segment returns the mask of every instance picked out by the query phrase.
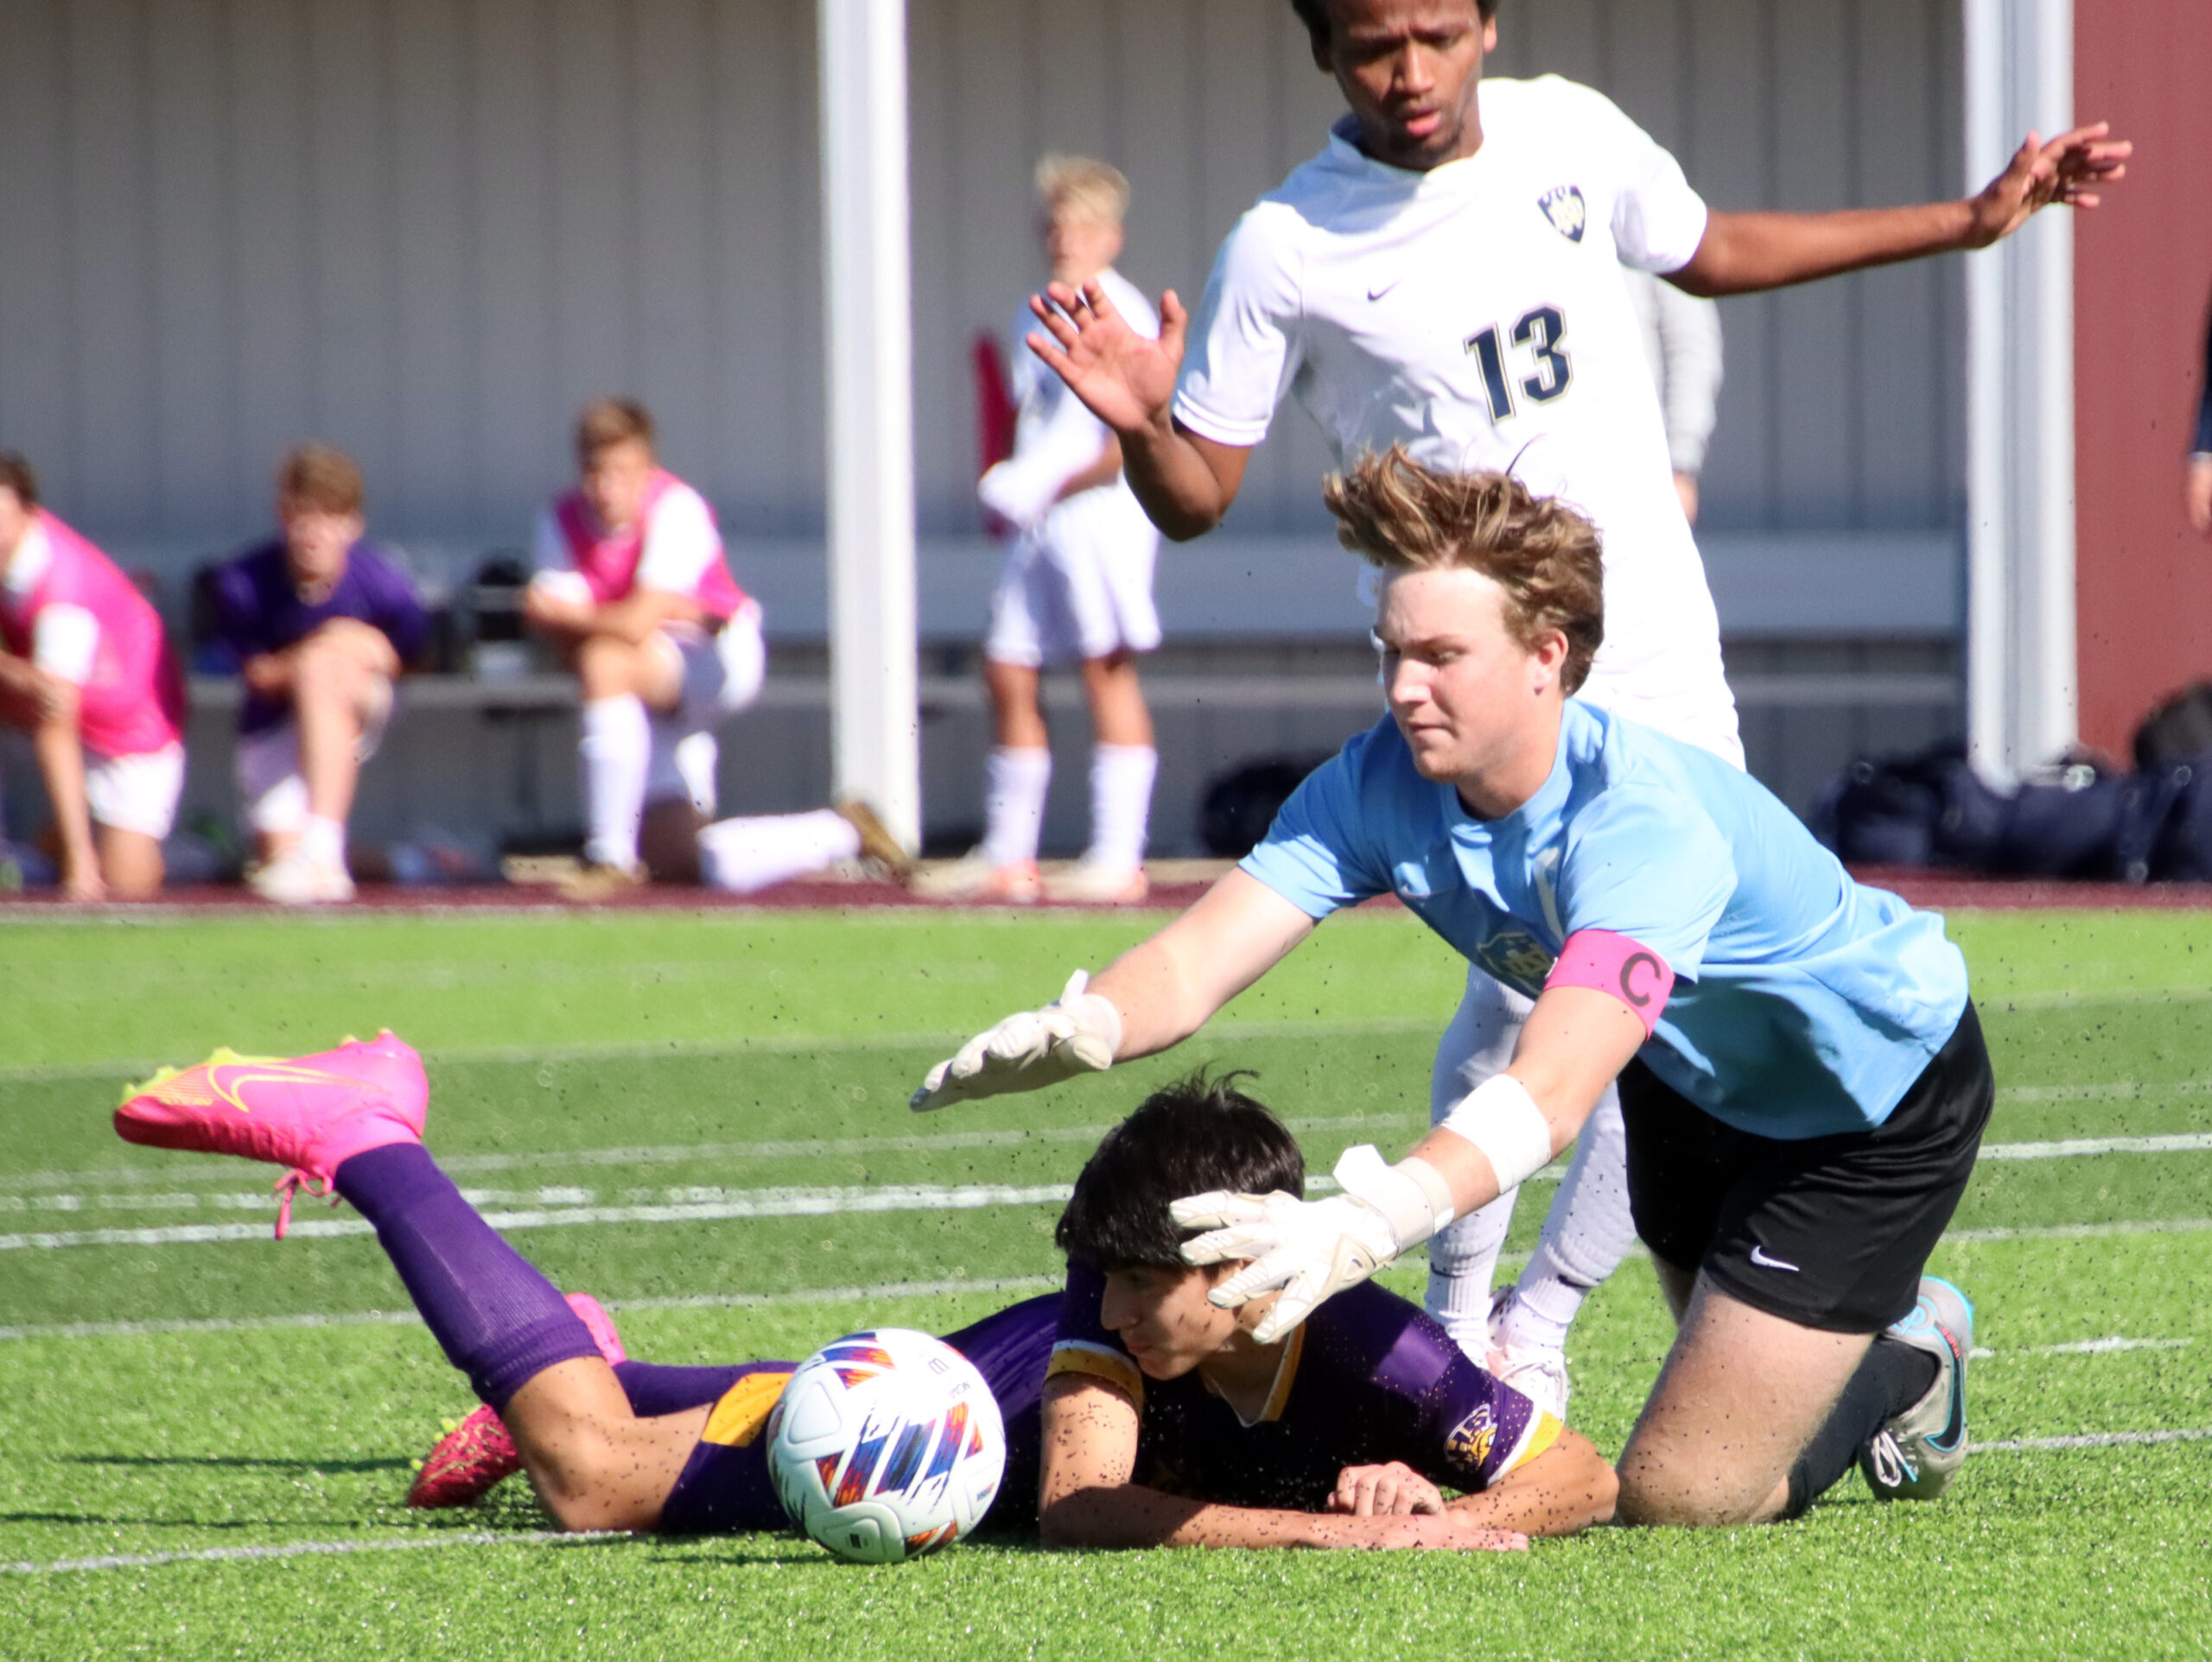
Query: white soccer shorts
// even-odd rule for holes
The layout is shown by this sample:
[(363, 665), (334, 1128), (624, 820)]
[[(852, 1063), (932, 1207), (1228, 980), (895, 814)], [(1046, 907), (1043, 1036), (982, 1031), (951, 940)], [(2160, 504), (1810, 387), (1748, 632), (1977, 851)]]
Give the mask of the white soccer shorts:
[(185, 751), (181, 743), (173, 743), (156, 752), (111, 757), (86, 752), (86, 789), (90, 817), (99, 824), (148, 836), (159, 842), (168, 837), (173, 827), (185, 779)]
[[(287, 836), (302, 831), (308, 816), (308, 789), (302, 772), (297, 727), (289, 716), (276, 725), (255, 733), (239, 736), (234, 772), (251, 828), (262, 835)], [(394, 688), (388, 677), (373, 677), (355, 749), (356, 762), (366, 763), (378, 750), (394, 709)]]
[(1159, 535), (1126, 486), (1117, 484), (1085, 492), (1055, 508), (1037, 529), (1017, 537), (1009, 547), (993, 600), (985, 654), (992, 661), (1027, 667), (1105, 657), (1124, 650), (1147, 653), (1159, 646), (1162, 635), (1151, 588)]
[(682, 689), (677, 711), (652, 716), (652, 749), (647, 773), (645, 799), (648, 803), (687, 797), (702, 815), (713, 819), (717, 804), (716, 772), (720, 753), (714, 730), (758, 700), (765, 682), (766, 650), (760, 606), (749, 599), (715, 637), (692, 628), (664, 629), (654, 635), (654, 644), (680, 672)]

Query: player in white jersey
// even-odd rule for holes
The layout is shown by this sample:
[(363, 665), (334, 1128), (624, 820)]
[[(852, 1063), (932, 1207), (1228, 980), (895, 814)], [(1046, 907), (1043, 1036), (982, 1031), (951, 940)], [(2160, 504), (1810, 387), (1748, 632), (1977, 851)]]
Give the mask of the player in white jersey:
[[(1223, 247), (1194, 321), (1171, 292), (1156, 344), (1123, 326), (1103, 290), (1054, 287), (1032, 304), (1043, 328), (1029, 343), (1119, 435), (1130, 486), (1166, 536), (1184, 541), (1219, 523), (1281, 397), (1293, 395), (1319, 422), (1341, 463), (1400, 441), (1417, 460), (1452, 471), (1498, 468), (1585, 510), (1605, 538), (1605, 642), (1580, 695), (1740, 764), (1741, 753), (1710, 594), (1671, 479), (1662, 418), (1616, 262), (1640, 266), (1702, 296), (1758, 291), (1878, 264), (1993, 244), (2051, 202), (2094, 207), (2099, 184), (2120, 177), (2129, 147), (2088, 126), (2042, 143), (2032, 133), (1998, 179), (1968, 200), (1820, 214), (1708, 212), (1672, 157), (1599, 92), (1551, 77), (1527, 82), (1480, 79), (1484, 54), (1496, 47), (1495, 0), (1292, 0), (1311, 33), (1316, 66), (1334, 77), (1351, 109), (1324, 149), (1248, 213)], [(1532, 1394), (1564, 1403), (1563, 1336), (1581, 1301), (1630, 1246), (1618, 1107), (1610, 1090), (1586, 1132), (1528, 1273), (1498, 1322), (1493, 1369)], [(1431, 1245), (1430, 1309), (1472, 1349), (1491, 1342), (1489, 1284), (1510, 1214), (1504, 1202), (1459, 1222)], [(1435, 1060), (1432, 1108), (1440, 1114), (1506, 1064), (1528, 1004), (1477, 969)]]
[[(1138, 682), (1137, 657), (1160, 644), (1151, 587), (1159, 535), (1122, 478), (1115, 435), (1020, 343), (1030, 320), (1026, 308), (1015, 327), (1012, 389), (1019, 410), (1014, 454), (983, 474), (977, 495), (1012, 530), (985, 648), (985, 681), (993, 714), (983, 842), (967, 858), (917, 886), (933, 897), (1023, 902), (1047, 898), (1131, 904), (1146, 898), (1142, 860), (1157, 760), (1150, 718)], [(1055, 282), (1097, 284), (1130, 327), (1156, 337), (1159, 320), (1140, 291), (1111, 268), (1122, 248), (1129, 187), (1118, 169), (1088, 157), (1046, 155), (1035, 172), (1046, 253)], [(1083, 859), (1071, 870), (1040, 884), (1036, 859), (1052, 761), (1037, 687), (1042, 665), (1077, 663), (1094, 724), (1091, 839)]]

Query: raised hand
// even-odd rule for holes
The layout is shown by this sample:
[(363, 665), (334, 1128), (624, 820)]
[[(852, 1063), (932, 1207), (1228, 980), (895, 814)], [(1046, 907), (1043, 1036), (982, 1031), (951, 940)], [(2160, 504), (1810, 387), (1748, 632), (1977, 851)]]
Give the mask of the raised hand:
[(2101, 200), (2097, 187), (2123, 178), (2133, 143), (2108, 138), (2109, 124), (2101, 122), (2076, 129), (2044, 143), (2031, 130), (2001, 174), (1971, 200), (1974, 246), (1986, 246), (2013, 232), (2040, 208), (2055, 204), (2085, 208), (2096, 208)]
[(1094, 280), (1077, 289), (1058, 282), (1048, 286), (1046, 295), (1032, 295), (1030, 306), (1045, 332), (1028, 334), (1026, 343), (1103, 422), (1124, 435), (1166, 422), (1184, 351), (1188, 314), (1173, 289), (1162, 295), (1160, 334), (1156, 340), (1134, 329), (1116, 310), (1100, 283)]

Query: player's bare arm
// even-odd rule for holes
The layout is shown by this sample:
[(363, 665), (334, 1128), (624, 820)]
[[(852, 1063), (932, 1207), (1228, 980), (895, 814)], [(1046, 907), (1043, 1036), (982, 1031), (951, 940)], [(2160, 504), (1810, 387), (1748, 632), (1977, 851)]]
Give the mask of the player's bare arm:
[(1293, 949), (1314, 927), (1306, 914), (1244, 872), (1232, 870), (1175, 922), (1116, 961), (1093, 981), (1079, 970), (1052, 1005), (1006, 1017), (931, 1069), (909, 1101), (916, 1111), (929, 1111), (971, 1099), (1043, 1088), (1125, 1060), (1164, 1051), (1197, 1031), (1211, 1015)]
[(1605, 1088), (1649, 1037), (1643, 1017), (1614, 995), (1586, 986), (1554, 985), (1535, 1002), (1508, 1070), (1473, 1092), (1395, 1167), (1385, 1167), (1372, 1148), (1349, 1151), (1335, 1171), (1343, 1193), (1311, 1202), (1286, 1196), (1205, 1193), (1173, 1203), (1177, 1223), (1207, 1232), (1185, 1244), (1183, 1256), (1194, 1266), (1246, 1260), (1208, 1295), (1210, 1302), (1231, 1309), (1267, 1293), (1276, 1302), (1253, 1329), (1255, 1340), (1268, 1343), (1305, 1319), (1323, 1300), (1358, 1283), (1447, 1221), (1483, 1207), (1532, 1176), (1579, 1134)]
[(1027, 337), (1027, 345), (1120, 439), (1122, 466), (1132, 490), (1164, 536), (1180, 542), (1203, 534), (1218, 523), (1238, 492), (1249, 449), (1215, 443), (1176, 422), (1170, 408), (1183, 355), (1189, 314), (1173, 289), (1162, 294), (1159, 339), (1146, 337), (1122, 319), (1098, 281), (1077, 288), (1056, 282), (1030, 301), (1044, 331)]
[(2124, 177), (2132, 143), (2109, 138), (2109, 124), (2100, 122), (2044, 141), (2031, 131), (2002, 174), (1974, 197), (1956, 201), (1821, 213), (1713, 213), (1695, 256), (1667, 279), (1688, 293), (1707, 297), (1762, 291), (1863, 269), (1934, 255), (1987, 247), (2015, 232), (2039, 210), (2054, 205), (2085, 208), (2099, 206), (2101, 187)]
[(1551, 1446), (1483, 1489), (1447, 1500), (1434, 1483), (1400, 1462), (1344, 1468), (1328, 1506), (1331, 1513), (1355, 1516), (1452, 1513), (1465, 1521), (1529, 1535), (1567, 1535), (1611, 1519), (1618, 1484), (1612, 1469), (1586, 1437), (1564, 1429)]
[[(1588, 987), (1560, 985), (1548, 989), (1535, 1001), (1505, 1075), (1523, 1088), (1546, 1121), (1553, 1153), (1573, 1144), (1604, 1090), (1634, 1056), (1649, 1037), (1639, 1017), (1616, 996)], [(1496, 1198), (1503, 1188), (1490, 1157), (1465, 1136), (1439, 1125), (1412, 1151), (1436, 1169), (1451, 1188), (1457, 1214), (1464, 1215)]]
[(1044, 1449), (1039, 1512), (1040, 1537), (1047, 1547), (1133, 1548), (1166, 1546), (1267, 1548), (1283, 1547), (1383, 1549), (1512, 1550), (1526, 1546), (1525, 1534), (1482, 1525), (1453, 1507), (1421, 1513), (1347, 1515), (1224, 1506), (1193, 1500), (1132, 1481), (1137, 1444), (1139, 1411), (1129, 1396), (1100, 1380), (1063, 1375), (1046, 1381), (1043, 1400)]
[(61, 677), (35, 671), (39, 678), (36, 700), (40, 718), (33, 733), (33, 748), (52, 807), (56, 833), (60, 841), (60, 876), (65, 898), (79, 902), (98, 902), (106, 895), (92, 829), (79, 723), (79, 701), (77, 688)]

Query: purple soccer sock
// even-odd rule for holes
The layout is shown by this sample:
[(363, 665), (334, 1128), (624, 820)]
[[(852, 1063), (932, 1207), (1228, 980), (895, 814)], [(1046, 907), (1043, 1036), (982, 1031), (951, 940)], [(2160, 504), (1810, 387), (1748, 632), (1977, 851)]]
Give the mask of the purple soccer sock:
[(718, 1401), (749, 1369), (747, 1366), (675, 1366), (625, 1361), (613, 1369), (629, 1399), (632, 1411), (641, 1418), (653, 1418)]
[(588, 1329), (549, 1280), (512, 1248), (477, 1213), (419, 1144), (397, 1143), (364, 1151), (344, 1161), (334, 1173), (335, 1188), (371, 1222), (418, 1310), (454, 1366), (466, 1373), (479, 1398), (499, 1411), (532, 1376), (561, 1361), (600, 1354)]

